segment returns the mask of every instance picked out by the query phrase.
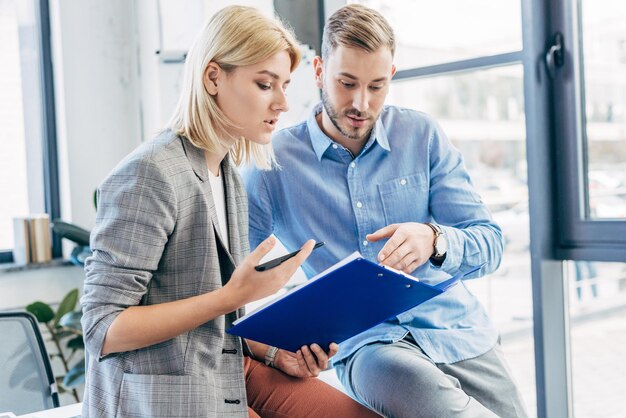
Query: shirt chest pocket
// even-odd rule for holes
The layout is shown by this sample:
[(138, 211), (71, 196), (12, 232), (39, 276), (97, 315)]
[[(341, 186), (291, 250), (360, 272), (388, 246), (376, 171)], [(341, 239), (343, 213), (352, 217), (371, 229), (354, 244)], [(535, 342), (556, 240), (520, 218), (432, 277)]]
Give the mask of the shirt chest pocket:
[(409, 222), (422, 222), (426, 221), (430, 218), (428, 209), (429, 205), (428, 184), (426, 175), (418, 173), (392, 179), (381, 183), (377, 185), (379, 194), (384, 212), (386, 224)]

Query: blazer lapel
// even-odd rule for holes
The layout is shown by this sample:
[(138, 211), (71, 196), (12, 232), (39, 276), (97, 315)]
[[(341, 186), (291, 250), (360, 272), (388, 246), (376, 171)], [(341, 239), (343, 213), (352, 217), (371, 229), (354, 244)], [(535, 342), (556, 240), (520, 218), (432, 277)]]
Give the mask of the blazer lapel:
[(239, 264), (247, 254), (249, 245), (248, 238), (247, 198), (241, 179), (229, 155), (227, 155), (222, 164), (225, 183), (226, 205), (228, 221), (228, 230), (231, 252), (236, 264)]
[[(235, 267), (236, 265), (235, 260), (231, 254), (227, 245), (225, 245), (225, 241), (221, 236), (213, 195), (210, 184), (208, 180), (209, 176), (204, 150), (196, 147), (186, 139), (181, 137), (185, 152), (193, 170), (196, 175), (202, 183), (208, 205), (208, 215), (211, 220), (214, 232), (227, 260)], [(228, 194), (225, 184), (226, 200), (228, 205)], [(230, 242), (231, 248), (235, 248), (234, 243), (231, 238)], [(232, 223), (228, 219), (228, 224)], [(228, 155), (225, 159), (227, 161)], [(229, 211), (227, 206), (227, 213)]]
[(193, 145), (190, 141), (180, 135), (179, 137), (182, 142), (183, 148), (192, 168), (196, 175), (204, 184), (208, 179), (208, 169), (205, 156), (203, 150)]
[[(248, 208), (247, 195), (242, 181), (236, 167), (231, 160), (230, 155), (227, 155), (222, 163), (222, 167), (224, 176), (228, 224), (228, 230), (231, 252), (236, 267), (240, 264), (249, 251), (248, 230)], [(234, 320), (245, 315), (245, 305), (235, 311)], [(244, 339), (241, 340), (245, 350), (250, 351)]]

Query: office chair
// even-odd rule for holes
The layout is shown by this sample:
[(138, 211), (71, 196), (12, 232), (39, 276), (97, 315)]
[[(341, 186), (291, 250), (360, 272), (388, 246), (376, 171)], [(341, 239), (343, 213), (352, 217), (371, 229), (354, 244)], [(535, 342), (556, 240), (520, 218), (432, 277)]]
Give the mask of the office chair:
[(0, 312), (0, 411), (10, 411), (19, 415), (60, 406), (56, 383), (50, 364), (49, 358), (35, 317), (27, 312)]

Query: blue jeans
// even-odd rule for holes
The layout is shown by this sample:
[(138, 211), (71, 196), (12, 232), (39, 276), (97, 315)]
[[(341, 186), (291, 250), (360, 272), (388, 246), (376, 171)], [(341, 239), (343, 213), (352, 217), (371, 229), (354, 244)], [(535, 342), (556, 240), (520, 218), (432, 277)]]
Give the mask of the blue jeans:
[(364, 346), (344, 362), (335, 366), (339, 377), (349, 394), (362, 403), (387, 417), (399, 418), (438, 417), (527, 417), (527, 413), (520, 393), (514, 383), (501, 351), (499, 344), (488, 352), (478, 357), (451, 364), (435, 364), (409, 337), (392, 344), (377, 343)]

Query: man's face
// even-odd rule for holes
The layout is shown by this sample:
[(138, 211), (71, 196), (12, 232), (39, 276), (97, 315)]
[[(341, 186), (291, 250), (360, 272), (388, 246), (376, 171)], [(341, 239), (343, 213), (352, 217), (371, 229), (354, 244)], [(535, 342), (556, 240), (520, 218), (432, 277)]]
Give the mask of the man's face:
[(392, 55), (389, 48), (383, 47), (372, 53), (361, 49), (339, 46), (331, 52), (324, 63), (318, 56), (314, 62), (317, 86), (322, 89), (322, 101), (324, 108), (322, 119), (322, 128), (327, 135), (336, 141), (349, 148), (365, 144), (374, 125), (382, 110), (389, 88), (390, 81), (396, 71), (392, 63)]

